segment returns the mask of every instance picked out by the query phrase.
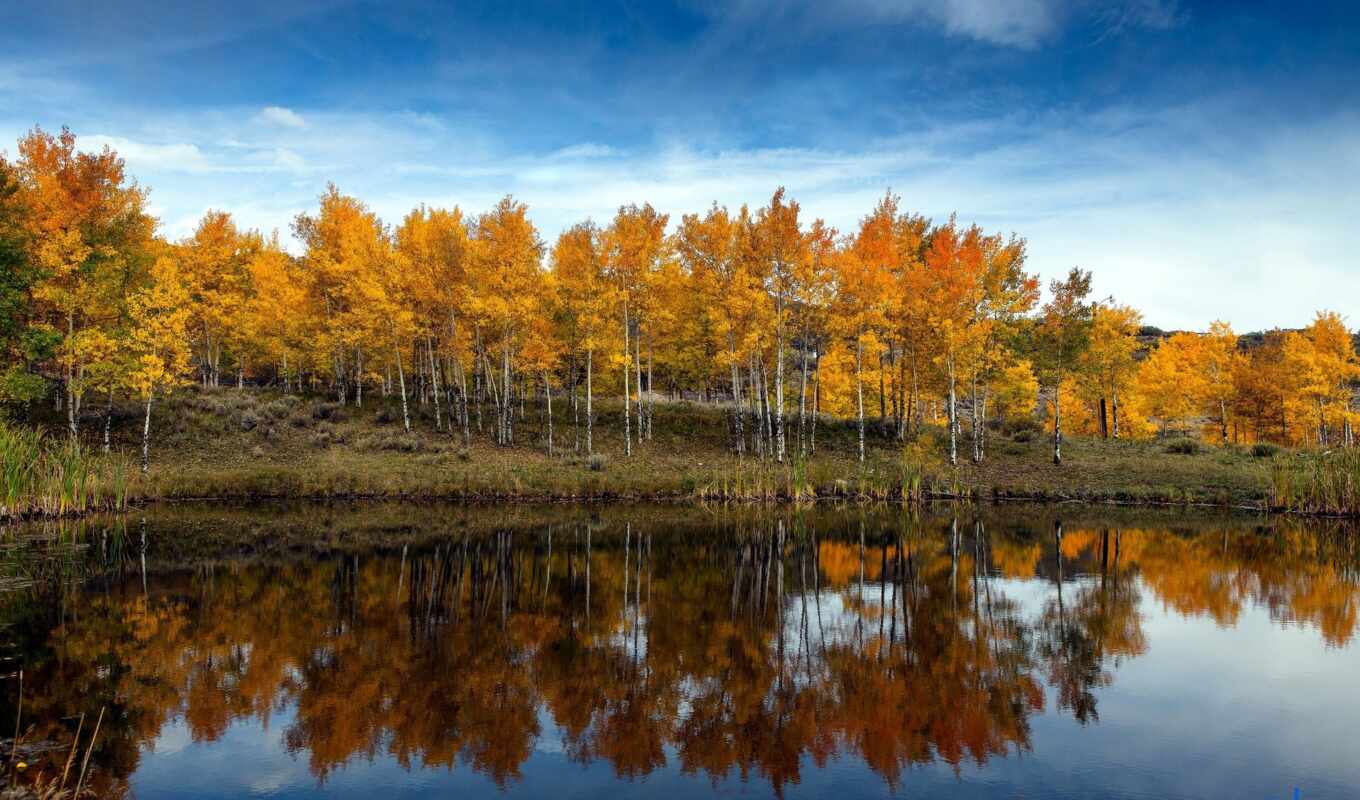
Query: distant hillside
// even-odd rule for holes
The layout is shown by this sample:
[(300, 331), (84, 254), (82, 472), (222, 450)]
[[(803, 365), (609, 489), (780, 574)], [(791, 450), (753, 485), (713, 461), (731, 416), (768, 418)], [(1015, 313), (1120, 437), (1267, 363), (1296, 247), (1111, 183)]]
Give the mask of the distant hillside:
[[(1178, 333), (1187, 332), (1175, 330), (1166, 330), (1150, 325), (1145, 325), (1140, 328), (1137, 337), (1141, 346), (1145, 350), (1150, 350), (1156, 346), (1162, 341)], [(1251, 350), (1264, 344), (1267, 338), (1272, 335), (1280, 335), (1291, 332), (1298, 332), (1302, 329), (1276, 329), (1268, 331), (1255, 331), (1241, 334), (1238, 339), (1238, 349), (1246, 351)], [(1353, 346), (1360, 352), (1360, 330), (1352, 335)], [(1188, 331), (1192, 334), (1200, 332)]]

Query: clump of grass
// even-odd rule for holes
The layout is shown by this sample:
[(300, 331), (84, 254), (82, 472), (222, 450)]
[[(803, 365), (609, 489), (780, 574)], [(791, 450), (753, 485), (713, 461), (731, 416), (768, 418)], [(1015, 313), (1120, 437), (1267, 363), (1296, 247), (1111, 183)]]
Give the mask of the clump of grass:
[(1252, 445), (1250, 449), (1250, 455), (1255, 458), (1273, 458), (1280, 452), (1280, 448), (1276, 444), (1265, 442), (1261, 442)]
[(4, 480), (0, 488), (0, 517), (20, 513), (28, 504), (37, 483), (37, 474), (42, 454), (40, 431), (11, 427), (0, 423), (0, 479)]
[(309, 442), (314, 448), (321, 449), (325, 449), (333, 444), (343, 444), (345, 441), (345, 437), (342, 432), (329, 423), (322, 423), (317, 428), (315, 432), (309, 438)]
[(362, 449), (373, 451), (385, 451), (411, 453), (420, 451), (424, 449), (424, 442), (418, 437), (410, 434), (385, 432), (369, 434), (358, 439), (355, 444)]
[(1199, 441), (1188, 438), (1178, 438), (1168, 442), (1165, 447), (1165, 452), (1172, 454), (1189, 455), (1193, 455), (1198, 454), (1201, 450), (1201, 445)]
[(1043, 431), (1040, 423), (1036, 420), (1026, 418), (1026, 419), (1008, 422), (1007, 426), (1011, 440), (1018, 443), (1027, 443), (1036, 439)]
[(332, 402), (319, 402), (313, 404), (311, 410), (311, 415), (314, 420), (325, 420), (337, 422), (344, 420), (344, 413), (340, 404)]
[(789, 476), (789, 483), (787, 491), (787, 496), (795, 501), (802, 501), (816, 498), (816, 489), (810, 480), (808, 474), (808, 467), (805, 459), (800, 456), (794, 459)]
[(260, 413), (269, 420), (276, 421), (287, 419), (300, 402), (297, 397), (289, 395), (274, 400), (266, 404), (260, 409)]
[(1313, 514), (1355, 516), (1360, 515), (1360, 450), (1348, 448), (1344, 450), (1292, 455), (1279, 455), (1272, 459), (1269, 469), (1269, 475), (1272, 491), (1272, 506), (1277, 509)]
[(587, 461), (587, 465), (590, 470), (596, 472), (603, 472), (606, 468), (608, 464), (608, 457), (601, 453), (595, 453), (590, 455)]
[(129, 460), (120, 454), (99, 454), (92, 452), (73, 439), (48, 437), (40, 430), (19, 427), (0, 422), (0, 505), (0, 519), (27, 516), (58, 516), (95, 510), (120, 509), (126, 507), (133, 468)]

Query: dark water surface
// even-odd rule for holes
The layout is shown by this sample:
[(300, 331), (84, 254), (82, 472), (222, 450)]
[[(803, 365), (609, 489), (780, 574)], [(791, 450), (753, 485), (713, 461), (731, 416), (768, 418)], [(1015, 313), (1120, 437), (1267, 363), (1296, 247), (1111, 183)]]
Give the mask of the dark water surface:
[[(676, 797), (1279, 798), (1342, 798), (1360, 794), (1359, 548), (1353, 531), (1252, 518), (1066, 509), (934, 509), (916, 518), (895, 509), (723, 510), (654, 506), (476, 508), (388, 506), (285, 506), (238, 510), (191, 506), (59, 527), (14, 528), (5, 533), (0, 618), (6, 668), (23, 667), (22, 745), (31, 749), (29, 777), (59, 775), (83, 712), (82, 755), (96, 717), (105, 710), (87, 779), (103, 795), (138, 797)], [(10, 736), (20, 689), (14, 676), (0, 682), (0, 727)]]

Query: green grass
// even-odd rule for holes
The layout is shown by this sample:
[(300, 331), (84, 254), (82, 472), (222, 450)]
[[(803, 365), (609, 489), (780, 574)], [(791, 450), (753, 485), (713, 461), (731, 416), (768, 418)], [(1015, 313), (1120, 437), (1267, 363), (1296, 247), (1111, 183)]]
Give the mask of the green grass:
[[(715, 501), (796, 501), (830, 497), (893, 500), (950, 497), (1146, 504), (1268, 505), (1272, 499), (1271, 460), (1254, 457), (1249, 449), (1213, 446), (1168, 448), (1165, 442), (1104, 441), (1071, 437), (1064, 444), (1064, 465), (1052, 465), (1049, 438), (1022, 431), (1013, 438), (991, 431), (985, 462), (975, 466), (965, 459), (972, 446), (961, 442), (958, 468), (945, 464), (942, 429), (927, 429), (917, 442), (903, 444), (871, 425), (869, 456), (862, 465), (856, 458), (857, 436), (854, 421), (824, 419), (818, 424), (816, 453), (797, 458), (796, 431), (789, 431), (790, 457), (786, 464), (731, 453), (723, 411), (695, 403), (657, 403), (653, 439), (634, 445), (633, 456), (624, 456), (620, 402), (596, 400), (595, 458), (574, 448), (570, 403), (555, 402), (555, 456), (546, 455), (538, 409), (531, 403), (516, 424), (514, 447), (492, 445), (488, 431), (478, 433), (474, 416), (469, 444), (459, 434), (434, 430), (433, 407), (412, 403), (413, 432), (403, 431), (399, 401), (366, 395), (364, 407), (341, 406), (325, 398), (288, 396), (274, 391), (194, 388), (159, 406), (153, 420), (150, 476), (123, 483), (123, 491), (138, 499), (172, 498), (315, 497), (504, 498), (522, 499), (683, 498)], [(115, 412), (115, 449), (133, 453), (139, 444), (139, 417), (130, 406)], [(93, 436), (98, 426), (93, 419), (85, 424)]]
[(1276, 455), (1270, 464), (1271, 496), (1270, 503), (1273, 509), (1318, 515), (1341, 516), (1354, 516), (1360, 513), (1360, 451), (1348, 450), (1297, 453)]
[(131, 459), (123, 455), (96, 453), (65, 435), (47, 434), (40, 428), (29, 428), (0, 420), (0, 519), (39, 516), (53, 517), (99, 510), (116, 510), (125, 508), (133, 491)]

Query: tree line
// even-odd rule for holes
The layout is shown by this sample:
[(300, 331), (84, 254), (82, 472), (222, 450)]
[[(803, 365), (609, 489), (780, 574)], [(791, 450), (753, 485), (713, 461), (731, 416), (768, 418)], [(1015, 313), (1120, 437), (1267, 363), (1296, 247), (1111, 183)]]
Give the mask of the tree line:
[(19, 141), (16, 159), (0, 158), (0, 400), (14, 406), (51, 398), (77, 437), (89, 403), (103, 403), (104, 446), (116, 396), (143, 403), (144, 463), (154, 401), (190, 381), (332, 393), (341, 404), (364, 404), (364, 391), (400, 398), (405, 429), (411, 430), (411, 402), (433, 407), (436, 428), (467, 442), (477, 433), (510, 446), (530, 401), (547, 411), (543, 446), (554, 452), (553, 401), (570, 406), (575, 449), (592, 452), (599, 397), (621, 400), (624, 453), (651, 439), (657, 400), (680, 397), (722, 404), (732, 450), (782, 462), (815, 454), (819, 418), (854, 418), (861, 461), (869, 432), (905, 441), (941, 423), (947, 460), (986, 458), (989, 429), (1045, 424), (1051, 429), (1053, 458), (1060, 463), (1063, 430), (1115, 438), (1185, 432), (1220, 441), (1353, 446), (1354, 386), (1360, 374), (1351, 334), (1338, 314), (1323, 311), (1302, 331), (1272, 331), (1259, 346), (1245, 347), (1227, 322), (1149, 342), (1138, 310), (1092, 293), (1091, 273), (1077, 268), (1052, 284), (1042, 305), (1039, 280), (1027, 270), (1025, 239), (910, 213), (890, 192), (847, 233), (806, 217), (781, 187), (761, 209), (713, 207), (674, 219), (647, 204), (622, 206), (607, 224), (585, 219), (546, 244), (521, 203), (508, 196), (483, 214), (420, 206), (394, 226), (332, 184), (290, 227), (302, 254), (287, 251), (278, 235), (241, 229), (227, 212), (208, 211), (191, 236), (175, 242), (157, 234), (146, 196), (114, 151), (83, 152), (68, 129), (55, 136), (36, 127)]

